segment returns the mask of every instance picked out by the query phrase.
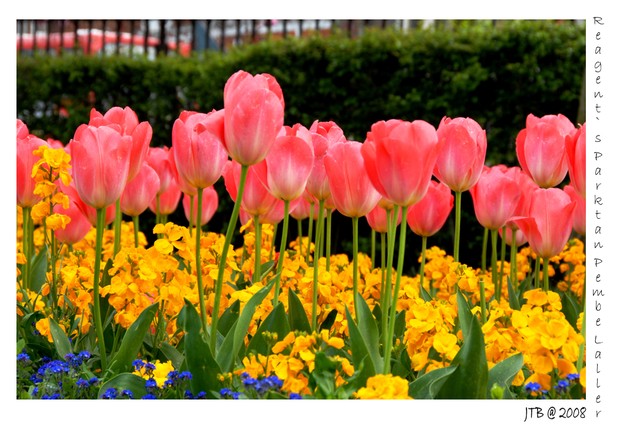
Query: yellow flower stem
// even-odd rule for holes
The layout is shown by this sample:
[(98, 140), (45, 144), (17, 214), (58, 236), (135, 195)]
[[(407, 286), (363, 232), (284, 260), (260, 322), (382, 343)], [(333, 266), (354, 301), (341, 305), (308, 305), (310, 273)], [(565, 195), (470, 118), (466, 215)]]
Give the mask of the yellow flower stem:
[(545, 292), (549, 291), (549, 277), (548, 272), (549, 258), (543, 258), (543, 263), (542, 261), (543, 267), (543, 279), (544, 285), (543, 283), (544, 290)]
[(25, 256), (26, 262), (23, 266), (22, 271), (22, 289), (26, 292), (29, 287), (29, 282), (33, 243), (33, 235), (32, 231), (33, 223), (31, 217), (31, 207), (22, 207), (23, 219), (23, 252)]
[(218, 265), (218, 276), (216, 282), (216, 287), (214, 299), (214, 304), (212, 312), (212, 321), (209, 345), (213, 356), (215, 357), (217, 337), (217, 328), (218, 326), (220, 302), (222, 293), (222, 288), (224, 284), (224, 274), (229, 246), (232, 240), (238, 218), (249, 166), (247, 165), (241, 165), (241, 172), (236, 199), (230, 220), (228, 225), (222, 252)]
[(285, 257), (287, 237), (288, 233), (289, 214), (290, 200), (284, 200), (284, 208), (283, 229), (281, 235), (280, 248), (277, 267), (276, 276), (277, 277), (275, 286), (273, 302), (274, 309), (278, 304), (281, 284), (282, 276), (282, 270), (284, 262)]
[(419, 280), (419, 284), (420, 288), (424, 288), (423, 284), (424, 282), (424, 277), (425, 259), (426, 259), (425, 255), (427, 244), (427, 236), (423, 236), (422, 239), (422, 243), (421, 250)]
[(482, 273), (486, 273), (486, 257), (488, 241), (489, 230), (488, 228), (484, 228), (483, 241), (482, 247), (481, 262), (481, 269)]
[(113, 258), (117, 255), (120, 249), (121, 231), (122, 214), (120, 204), (120, 197), (116, 201), (115, 208), (114, 231), (114, 237)]
[(106, 350), (100, 306), (100, 280), (101, 264), (102, 244), (106, 213), (106, 208), (97, 208), (96, 235), (96, 245), (94, 268), (93, 303), (93, 318), (95, 330), (97, 336), (100, 355), (102, 372), (105, 373), (107, 364)]
[[(491, 229), (491, 243), (492, 247), (491, 262), (492, 283), (494, 284), (494, 289), (498, 289), (497, 288), (497, 247), (498, 229)], [(496, 290), (494, 296), (494, 297), (498, 297), (499, 292)]]
[(376, 248), (376, 232), (372, 227), (371, 232), (371, 266), (372, 270), (375, 266)]
[(261, 277), (261, 263), (262, 233), (262, 229), (259, 217), (258, 215), (255, 215), (253, 219), (254, 226), (255, 230), (254, 257), (254, 271), (252, 279), (252, 283), (257, 283)]
[(406, 238), (407, 218), (408, 207), (403, 206), (402, 211), (400, 235), (397, 270), (392, 303), (391, 302), (389, 328), (387, 334), (388, 341), (385, 350), (385, 360), (383, 373), (386, 374), (390, 373), (390, 369), (391, 351), (393, 344), (394, 329), (395, 325), (397, 304), (399, 296), (400, 287), (403, 270), (404, 259)]
[(494, 297), (499, 301), (501, 297), (502, 291), (502, 284), (504, 273), (504, 268), (506, 249), (506, 226), (503, 226), (502, 231), (501, 246), (500, 269), (498, 280), (497, 296)]
[(197, 188), (198, 196), (198, 200), (196, 218), (195, 255), (197, 282), (202, 328), (206, 337), (207, 333), (207, 327), (206, 308), (204, 296), (204, 291), (201, 264), (201, 242), (200, 244), (201, 233), (202, 197), (203, 193), (203, 188)]
[(459, 249), (460, 237), (461, 215), (461, 191), (455, 191), (455, 221), (454, 244), (454, 261), (459, 263)]
[(512, 238), (510, 250), (510, 271), (511, 281), (513, 288), (517, 291), (518, 286), (517, 269), (517, 253), (516, 234), (516, 230), (512, 228)]
[(331, 268), (330, 267), (330, 262), (331, 248), (330, 250), (331, 242), (331, 238), (332, 210), (327, 210), (326, 219), (326, 228), (325, 251), (325, 260), (326, 262), (325, 267), (327, 272), (330, 272)]
[(355, 322), (357, 323), (358, 321), (357, 309), (356, 304), (357, 304), (358, 284), (359, 275), (358, 268), (358, 223), (359, 217), (352, 217), (353, 245), (353, 259), (352, 263), (353, 269), (353, 301)]
[(322, 245), (321, 247), (324, 221), (323, 217), (324, 215), (324, 200), (320, 200), (318, 214), (319, 217), (317, 222), (315, 242), (314, 259), (313, 294), (312, 300), (311, 329), (312, 333), (315, 332), (317, 325), (317, 314), (318, 292), (318, 280), (319, 260), (321, 256)]
[(139, 245), (139, 236), (138, 238), (139, 230), (139, 216), (137, 215), (132, 217), (134, 228), (134, 245), (136, 249)]

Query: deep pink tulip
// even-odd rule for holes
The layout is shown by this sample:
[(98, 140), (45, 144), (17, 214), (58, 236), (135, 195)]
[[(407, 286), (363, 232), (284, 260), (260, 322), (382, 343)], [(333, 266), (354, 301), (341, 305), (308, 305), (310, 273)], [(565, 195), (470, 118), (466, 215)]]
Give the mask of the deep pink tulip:
[(422, 237), (429, 237), (434, 235), (442, 228), (453, 208), (454, 198), (451, 189), (443, 183), (432, 180), (426, 195), (414, 205), (409, 208), (407, 216), (407, 222), (411, 230), (416, 234)]
[(81, 200), (88, 205), (97, 209), (104, 208), (116, 202), (121, 196), (127, 181), (129, 168), (131, 145), (131, 137), (122, 135), (110, 125), (96, 127), (83, 124), (76, 131), (74, 137), (70, 142), (71, 168), (73, 180)]
[(222, 170), (228, 159), (228, 155), (224, 145), (224, 139), (219, 136), (222, 136), (225, 110), (213, 111), (207, 114), (188, 111), (183, 111), (174, 123), (172, 131), (172, 146), (177, 172), (186, 183), (196, 188), (205, 188), (213, 185), (222, 176)]
[(324, 157), (329, 149), (338, 142), (343, 142), (347, 140), (341, 128), (334, 121), (326, 121), (322, 122), (316, 120), (311, 126), (309, 130), (312, 136), (312, 141), (314, 152), (314, 164), (308, 180), (306, 188), (310, 195), (318, 201), (327, 199), (331, 194), (324, 163)]
[(18, 133), (17, 138), (16, 150), (17, 154), (16, 182), (17, 186), (17, 204), (24, 208), (33, 206), (42, 199), (34, 194), (35, 185), (35, 181), (32, 175), (32, 170), (34, 165), (40, 158), (33, 154), (41, 145), (48, 145), (47, 142), (31, 134), (24, 135), (24, 129)]
[(382, 197), (374, 187), (366, 171), (361, 151), (362, 143), (354, 141), (338, 142), (328, 151), (324, 158), (324, 164), (328, 178), (332, 198), (336, 208), (339, 212), (347, 217), (358, 218), (366, 215), (375, 207)]
[(586, 232), (586, 199), (576, 191), (573, 185), (569, 184), (564, 186), (563, 190), (570, 196), (571, 200), (576, 202), (576, 206), (573, 217), (573, 228), (575, 231), (577, 233), (584, 236)]
[[(241, 207), (251, 216), (260, 216), (265, 215), (279, 201), (269, 193), (264, 183), (267, 179), (267, 170), (266, 161), (263, 161), (249, 167), (248, 171), (241, 203)], [(226, 189), (234, 202), (237, 199), (238, 187), (240, 181), (241, 165), (237, 162), (232, 160), (227, 162), (223, 174)]]
[[(311, 207), (310, 198), (303, 195), (297, 199), (292, 202), (290, 211), (290, 215), (297, 220), (303, 220), (309, 218), (311, 211)], [(317, 202), (314, 202), (314, 208), (313, 219), (318, 219), (318, 211), (319, 207)]]
[(539, 188), (533, 193), (528, 217), (517, 217), (512, 219), (523, 232), (534, 252), (541, 258), (551, 258), (560, 253), (569, 239), (572, 230), (574, 211), (576, 207), (576, 202), (571, 200), (570, 195), (558, 188)]
[(155, 214), (160, 215), (170, 215), (176, 210), (183, 192), (181, 190), (176, 179), (173, 179), (166, 191), (153, 198), (148, 208)]
[[(390, 209), (394, 209), (392, 205), (390, 208), (384, 207), (387, 206), (383, 202), (384, 199), (380, 199), (382, 200), (365, 216), (370, 227), (374, 230), (379, 233), (388, 233), (387, 214)], [(401, 218), (398, 214), (396, 220), (396, 225), (400, 225)]]
[(549, 188), (554, 187), (563, 181), (568, 171), (568, 158), (565, 145), (567, 136), (572, 135), (576, 128), (564, 115), (547, 115), (539, 118), (529, 113), (526, 122), (526, 127), (519, 132), (516, 139), (516, 154), (521, 167), (542, 188)]
[(487, 146), (486, 133), (476, 121), (470, 118), (464, 118), (460, 117), (452, 119), (448, 117), (443, 117), (437, 130), (439, 149), (439, 154), (434, 170), (434, 175), (439, 181), (444, 183), (453, 191), (461, 192), (469, 190), (479, 179), (484, 166)]
[(83, 203), (79, 198), (75, 189), (66, 189), (69, 188), (59, 184), (59, 188), (69, 197), (69, 206), (65, 209), (61, 204), (54, 205), (53, 209), (55, 213), (63, 214), (69, 217), (70, 221), (64, 229), (55, 230), (54, 234), (59, 241), (66, 244), (73, 244), (78, 242), (83, 239), (90, 230), (92, 225), (79, 205)]
[[(218, 207), (219, 200), (218, 195), (214, 187), (212, 186), (203, 189), (202, 207), (201, 220), (202, 224), (208, 223), (213, 217)], [(183, 197), (182, 202), (185, 215), (188, 221), (195, 224), (196, 220), (195, 218), (191, 219), (191, 197)], [(196, 195), (193, 199), (194, 207), (197, 207), (198, 201), (198, 196)], [(194, 216), (197, 215), (195, 208), (194, 210)]]
[(405, 207), (414, 204), (426, 194), (428, 187), (439, 152), (436, 131), (432, 125), (422, 120), (417, 120), (412, 122), (397, 120), (388, 120), (373, 124), (362, 147), (362, 152), (367, 172), (374, 186), (382, 196), (398, 206)]
[(578, 193), (584, 198), (586, 198), (586, 122), (570, 136), (566, 137), (566, 147), (568, 159), (568, 168), (571, 184)]
[(27, 126), (22, 120), (18, 119), (16, 121), (16, 135), (17, 139), (23, 139), (27, 137), (30, 134)]
[(171, 150), (168, 147), (164, 146), (162, 147), (153, 147), (149, 149), (149, 153), (146, 160), (149, 166), (153, 168), (159, 177), (160, 185), (158, 191), (160, 193), (164, 193), (174, 178), (174, 172), (170, 160), (170, 156), (172, 156)]
[(311, 135), (307, 129), (299, 124), (292, 127), (285, 127), (281, 133), (276, 139), (269, 153), (265, 158), (267, 169), (267, 187), (273, 196), (279, 199), (291, 201), (301, 196), (304, 191), (314, 163), (314, 156)]
[(160, 180), (157, 174), (153, 168), (144, 162), (136, 176), (130, 181), (126, 185), (121, 198), (121, 209), (123, 213), (132, 217), (141, 215), (149, 206), (151, 202), (155, 198), (160, 186)]
[(98, 126), (114, 124), (118, 126), (122, 135), (128, 135), (132, 137), (130, 156), (129, 170), (127, 180), (129, 181), (135, 177), (147, 156), (152, 135), (152, 127), (147, 121), (139, 122), (137, 114), (128, 106), (124, 108), (120, 107), (112, 107), (103, 115), (95, 109), (91, 109), (89, 125), (94, 126)]
[(477, 220), (482, 226), (491, 230), (497, 230), (503, 227), (514, 214), (516, 208), (521, 195), (516, 176), (516, 168), (492, 167), (485, 167), (477, 183), (469, 190), (472, 197), (474, 207)]
[(233, 74), (226, 83), (224, 89), (224, 123), (225, 145), (231, 158), (242, 165), (248, 166), (253, 165), (263, 160), (267, 155), (284, 123), (284, 100), (281, 88), (273, 76), (265, 73), (254, 76), (247, 72), (240, 70)]

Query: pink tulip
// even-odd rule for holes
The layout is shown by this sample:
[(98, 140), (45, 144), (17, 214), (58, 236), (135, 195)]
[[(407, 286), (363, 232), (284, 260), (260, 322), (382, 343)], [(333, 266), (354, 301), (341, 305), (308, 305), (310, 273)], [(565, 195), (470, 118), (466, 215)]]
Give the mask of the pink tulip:
[[(290, 211), (290, 215), (297, 220), (303, 220), (309, 218), (311, 211), (311, 204), (308, 198), (303, 195), (296, 199), (292, 202)], [(314, 208), (313, 219), (317, 219), (319, 206), (318, 207), (318, 203), (314, 203)]]
[(516, 176), (516, 169), (512, 168), (508, 169), (503, 167), (493, 166), (495, 167), (485, 167), (477, 183), (469, 190), (472, 198), (477, 219), (482, 226), (491, 230), (496, 230), (501, 229), (514, 214), (516, 208), (521, 195)]
[(507, 227), (505, 230), (506, 234), (506, 238), (503, 235), (503, 230), (502, 228), (498, 230), (499, 236), (504, 239), (506, 239), (506, 242), (510, 247), (512, 243), (513, 234), (515, 234), (516, 241), (515, 245), (517, 249), (519, 247), (527, 242), (526, 238), (524, 234), (521, 230), (516, 227), (515, 228)]
[(88, 220), (80, 206), (83, 202), (79, 198), (75, 189), (69, 190), (59, 183), (59, 188), (69, 197), (69, 206), (66, 210), (61, 204), (54, 205), (54, 212), (66, 215), (71, 219), (64, 229), (57, 229), (54, 233), (57, 239), (61, 242), (67, 244), (73, 244), (78, 242), (83, 239), (90, 230), (92, 226), (91, 222)]
[(432, 125), (424, 121), (419, 120), (411, 122), (398, 120), (388, 120), (373, 124), (362, 147), (362, 154), (364, 159), (366, 170), (374, 186), (382, 196), (397, 205), (403, 207), (414, 204), (426, 194), (439, 151), (436, 130)]
[(277, 137), (270, 151), (265, 160), (267, 168), (267, 187), (273, 196), (279, 199), (291, 201), (301, 196), (304, 191), (314, 163), (314, 159), (311, 135), (308, 130), (299, 124), (292, 127), (284, 127), (281, 135)]
[(584, 198), (586, 198), (586, 122), (570, 136), (566, 138), (566, 147), (568, 159), (568, 170), (571, 182), (571, 184), (580, 195)]
[[(263, 182), (267, 181), (267, 166), (265, 160), (248, 168), (247, 177), (241, 202), (241, 206), (250, 216), (259, 216), (264, 215), (271, 210), (278, 200), (270, 194)], [(237, 199), (238, 187), (240, 181), (241, 165), (237, 162), (232, 160), (227, 162), (223, 174), (226, 189), (234, 202)]]
[(164, 146), (162, 147), (154, 147), (149, 149), (149, 153), (147, 157), (147, 164), (152, 167), (159, 177), (160, 185), (158, 191), (160, 193), (164, 193), (174, 178), (174, 172), (171, 163), (170, 155), (172, 156), (171, 150), (168, 147)]
[(16, 146), (17, 158), (16, 178), (17, 190), (17, 204), (24, 208), (33, 206), (42, 199), (34, 194), (36, 182), (32, 176), (32, 170), (39, 157), (33, 154), (41, 145), (49, 145), (45, 141), (31, 134), (24, 135), (24, 129), (19, 129)]
[(561, 253), (572, 231), (574, 210), (576, 209), (576, 202), (571, 200), (570, 196), (562, 190), (557, 188), (539, 188), (533, 193), (528, 217), (518, 217), (512, 219), (523, 232), (534, 252), (541, 258), (550, 258)]
[[(217, 209), (219, 200), (218, 195), (214, 187), (212, 186), (203, 189), (202, 209), (201, 218), (202, 224), (206, 224), (211, 220)], [(185, 215), (188, 221), (195, 224), (195, 218), (191, 219), (191, 197), (183, 197), (182, 202)], [(197, 206), (198, 200), (197, 194), (193, 199), (194, 207)], [(195, 215), (195, 208), (194, 213)]]
[(444, 183), (453, 191), (461, 192), (469, 190), (479, 179), (484, 166), (487, 146), (486, 133), (476, 121), (470, 118), (458, 118), (452, 119), (445, 116), (441, 121), (437, 131), (438, 140), (440, 151), (434, 170), (434, 176)]
[(327, 153), (324, 158), (324, 163), (328, 178), (331, 193), (336, 209), (342, 214), (348, 217), (355, 218), (365, 216), (375, 207), (381, 198), (381, 194), (377, 192), (367, 174), (361, 151), (362, 143), (354, 141), (337, 142)]
[(573, 228), (575, 231), (577, 233), (584, 236), (586, 232), (586, 199), (581, 195), (576, 190), (573, 186), (569, 184), (564, 186), (563, 190), (570, 196), (571, 200), (576, 202), (576, 206), (573, 217)]
[(112, 107), (103, 115), (95, 109), (91, 109), (89, 125), (94, 126), (110, 125), (114, 124), (119, 127), (121, 135), (128, 135), (132, 137), (131, 145), (129, 170), (127, 180), (130, 181), (138, 172), (147, 156), (152, 135), (152, 126), (147, 122), (139, 122), (137, 114), (128, 106), (124, 108), (118, 107)]
[(170, 215), (176, 210), (182, 195), (183, 194), (178, 184), (177, 180), (174, 179), (165, 192), (159, 194), (157, 198), (153, 198), (148, 208), (155, 214), (160, 215)]
[(451, 189), (443, 183), (432, 180), (425, 196), (408, 210), (407, 218), (407, 222), (411, 230), (416, 234), (422, 237), (430, 237), (439, 231), (443, 226), (453, 208), (454, 198)]
[(188, 111), (183, 111), (174, 123), (172, 133), (172, 148), (174, 156), (176, 169), (182, 180), (195, 188), (205, 188), (211, 186), (220, 178), (224, 166), (228, 159), (222, 136), (225, 111), (213, 111), (207, 114)]
[(516, 151), (518, 160), (523, 170), (532, 177), (538, 186), (545, 188), (554, 187), (563, 181), (568, 171), (568, 159), (565, 146), (567, 136), (572, 135), (575, 130), (574, 126), (564, 115), (547, 115), (539, 118), (529, 113), (526, 122), (526, 127), (520, 131), (516, 139)]
[(249, 166), (262, 161), (267, 155), (284, 123), (284, 100), (281, 88), (274, 77), (268, 74), (258, 74), (254, 76), (241, 70), (233, 74), (226, 83), (224, 89), (224, 123), (225, 145), (231, 158), (242, 165)]
[(183, 177), (178, 171), (176, 165), (175, 157), (176, 151), (174, 147), (169, 149), (168, 159), (170, 170), (171, 168), (173, 178), (172, 179), (179, 187), (181, 192), (188, 196), (196, 196), (198, 191), (197, 188), (189, 184), (185, 181)]
[(83, 202), (96, 209), (104, 208), (116, 202), (121, 196), (127, 181), (129, 169), (131, 145), (131, 136), (123, 136), (115, 129), (108, 125), (98, 127), (82, 124), (76, 131), (74, 136), (69, 145), (71, 157), (72, 176), (79, 195)]
[(160, 184), (160, 180), (157, 174), (153, 168), (144, 162), (136, 176), (130, 181), (126, 185), (121, 198), (121, 209), (123, 213), (132, 217), (139, 216), (147, 209), (159, 190)]
[(331, 121), (321, 122), (316, 120), (311, 126), (309, 130), (312, 135), (312, 140), (314, 152), (314, 164), (308, 180), (306, 188), (310, 195), (318, 201), (325, 200), (330, 197), (331, 193), (324, 163), (324, 157), (332, 146), (339, 142), (343, 142), (347, 140), (341, 128), (335, 122)]
[[(63, 185), (59, 185), (60, 190), (66, 194), (69, 198), (70, 204), (74, 203), (90, 224), (95, 227), (97, 224), (97, 213), (96, 209), (88, 205), (81, 199), (73, 181), (67, 186)], [(111, 224), (115, 219), (115, 203), (106, 207), (105, 220), (105, 226)]]
[(16, 121), (16, 135), (17, 139), (23, 139), (27, 137), (30, 134), (27, 126), (22, 120), (18, 119)]
[[(379, 233), (388, 233), (387, 215), (388, 211), (380, 202), (366, 215), (367, 222), (371, 228), (375, 231)], [(396, 224), (398, 225), (400, 222), (400, 217), (398, 214)]]

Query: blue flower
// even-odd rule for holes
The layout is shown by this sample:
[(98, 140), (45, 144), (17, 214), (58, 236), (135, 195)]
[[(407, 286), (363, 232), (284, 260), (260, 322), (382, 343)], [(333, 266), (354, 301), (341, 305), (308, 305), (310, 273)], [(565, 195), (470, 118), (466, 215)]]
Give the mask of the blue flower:
[(133, 392), (127, 389), (123, 389), (121, 393), (121, 396), (126, 397), (130, 398), (128, 399), (134, 399)]
[(78, 355), (79, 356), (85, 360), (86, 360), (90, 359), (91, 355), (92, 354), (88, 351), (85, 350), (81, 351), (80, 351)]
[(300, 394), (291, 392), (289, 395), (289, 399), (293, 400), (297, 400), (302, 399), (302, 396)]
[(143, 361), (140, 359), (135, 359), (132, 363), (132, 364), (136, 371), (140, 370), (144, 365), (144, 361)]
[(580, 374), (576, 373), (572, 373), (567, 375), (567, 379), (570, 381), (577, 380), (580, 378)]
[(142, 397), (143, 400), (156, 400), (157, 398), (158, 397), (153, 394), (150, 393), (143, 396)]
[(541, 390), (541, 386), (539, 383), (535, 382), (530, 382), (525, 385), (525, 390), (530, 393), (535, 392), (537, 392)]
[[(235, 392), (231, 390), (228, 388), (221, 388), (220, 393), (221, 397), (229, 399), (230, 398), (236, 400), (238, 399), (240, 394), (239, 392)], [(199, 395), (203, 393), (201, 391), (201, 393)], [(206, 397), (206, 392), (205, 395)]]
[(95, 385), (99, 383), (100, 379), (96, 377), (91, 377), (88, 382), (91, 386)]
[(145, 367), (148, 372), (153, 371), (157, 368), (156, 367), (154, 363), (149, 362), (144, 364)]
[(81, 378), (77, 380), (76, 385), (77, 386), (80, 388), (88, 388), (89, 386), (90, 385), (88, 381), (82, 378)]
[(564, 380), (560, 380), (556, 386), (555, 385), (556, 390), (560, 392), (566, 392), (569, 386), (569, 381), (562, 379)]
[(118, 394), (116, 389), (114, 388), (109, 388), (103, 393), (102, 398), (103, 399), (116, 399), (117, 395)]
[[(197, 394), (196, 399), (205, 399), (206, 397), (206, 392), (202, 391)], [(234, 393), (235, 395), (234, 399), (237, 399), (239, 395), (239, 393)]]
[(22, 352), (17, 355), (17, 361), (22, 363), (26, 363), (30, 361), (30, 358), (28, 354), (24, 352)]
[(184, 381), (188, 380), (192, 380), (192, 375), (189, 371), (185, 371), (181, 373), (180, 373), (178, 377), (180, 380), (184, 380)]
[(151, 390), (157, 388), (157, 383), (155, 379), (153, 378), (149, 378), (145, 383), (145, 387), (149, 390)]

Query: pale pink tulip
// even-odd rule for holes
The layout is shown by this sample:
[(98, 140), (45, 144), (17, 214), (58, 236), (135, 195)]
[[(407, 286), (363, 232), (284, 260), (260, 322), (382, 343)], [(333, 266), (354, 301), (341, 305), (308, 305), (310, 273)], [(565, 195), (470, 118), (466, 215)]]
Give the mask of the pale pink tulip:
[(170, 215), (176, 210), (182, 195), (183, 194), (175, 178), (170, 184), (166, 191), (158, 195), (158, 197), (153, 198), (148, 208), (155, 214), (160, 215)]
[(569, 184), (564, 186), (563, 190), (570, 196), (571, 200), (576, 202), (576, 207), (573, 216), (573, 230), (580, 235), (584, 236), (586, 232), (586, 200), (573, 186)]
[[(241, 202), (241, 206), (250, 216), (260, 216), (268, 213), (279, 200), (270, 194), (263, 182), (267, 181), (267, 168), (265, 160), (251, 166), (248, 169), (244, 190)], [(241, 165), (237, 162), (233, 160), (227, 162), (223, 174), (225, 186), (231, 198), (235, 203), (237, 196), (240, 179), (241, 169)]]
[(310, 132), (299, 123), (291, 127), (285, 127), (281, 133), (276, 139), (273, 146), (265, 159), (267, 168), (267, 187), (273, 196), (279, 199), (291, 201), (301, 196), (304, 191), (314, 163), (314, 156)]
[(568, 159), (568, 168), (571, 184), (578, 193), (584, 198), (586, 198), (586, 122), (570, 136), (566, 137), (566, 147)]
[(157, 174), (153, 168), (144, 162), (137, 175), (130, 181), (126, 185), (121, 198), (121, 209), (123, 213), (132, 217), (139, 216), (147, 209), (159, 190), (160, 184), (160, 180)]
[(54, 205), (53, 209), (55, 213), (63, 214), (69, 217), (70, 221), (65, 228), (55, 230), (54, 233), (58, 241), (67, 244), (74, 244), (82, 240), (91, 229), (92, 225), (85, 215), (83, 211), (80, 207), (81, 202), (75, 190), (66, 190), (68, 187), (58, 184), (59, 188), (68, 196), (69, 200), (68, 209), (59, 204)]
[(332, 146), (339, 142), (343, 142), (347, 140), (341, 128), (334, 121), (327, 121), (321, 122), (316, 120), (311, 126), (309, 130), (312, 136), (312, 141), (314, 152), (314, 164), (308, 180), (306, 188), (309, 194), (318, 201), (322, 200), (325, 201), (331, 194), (324, 163), (324, 157)]
[(27, 137), (30, 134), (27, 126), (21, 119), (17, 119), (16, 122), (16, 135), (17, 139), (23, 139)]
[(159, 193), (163, 193), (168, 187), (171, 182), (174, 178), (174, 172), (170, 160), (170, 155), (172, 156), (171, 150), (168, 147), (164, 146), (162, 147), (153, 147), (149, 149), (149, 153), (146, 160), (149, 166), (153, 168), (159, 177), (160, 185), (158, 191)]
[(434, 170), (435, 177), (441, 182), (445, 183), (451, 190), (459, 192), (466, 191), (476, 184), (483, 170), (487, 146), (486, 133), (476, 121), (470, 118), (455, 118), (443, 117), (437, 130), (439, 149), (439, 155)]
[(492, 230), (496, 230), (501, 229), (514, 214), (516, 208), (521, 195), (519, 186), (516, 177), (516, 169), (495, 166), (493, 167), (485, 167), (477, 183), (469, 190), (473, 201), (476, 217), (479, 223), (486, 228)]
[(226, 83), (224, 89), (224, 123), (225, 145), (231, 158), (242, 165), (249, 166), (262, 161), (267, 155), (284, 123), (284, 100), (281, 88), (274, 77), (266, 73), (254, 75), (241, 70), (233, 74)]
[(409, 208), (407, 216), (407, 222), (411, 230), (416, 234), (422, 237), (429, 237), (434, 235), (442, 228), (453, 208), (454, 198), (451, 189), (443, 183), (432, 180), (425, 196), (415, 204)]
[[(504, 231), (506, 232), (506, 243), (511, 247), (512, 243), (513, 234), (515, 234), (516, 242), (515, 244), (516, 248), (521, 246), (527, 242), (526, 238), (523, 232), (519, 228), (515, 227), (515, 228), (508, 227)], [(505, 236), (503, 236), (503, 228), (498, 230), (498, 232), (500, 237), (505, 239)]]
[[(389, 209), (393, 209), (393, 207), (389, 208), (385, 208), (385, 204), (381, 203), (384, 199), (380, 199), (382, 200), (365, 216), (370, 227), (374, 230), (379, 233), (387, 233), (388, 231), (387, 215), (389, 211)], [(401, 219), (399, 215), (397, 215), (396, 225), (400, 224)]]
[[(218, 195), (214, 187), (212, 186), (203, 189), (202, 205), (201, 224), (206, 224), (212, 219), (218, 207), (219, 200)], [(194, 224), (196, 223), (196, 218), (191, 219), (191, 197), (183, 197), (182, 202), (185, 215), (188, 221)], [(198, 197), (197, 195), (193, 197), (194, 208), (198, 205)], [(195, 209), (193, 209), (194, 215), (197, 215)]]

